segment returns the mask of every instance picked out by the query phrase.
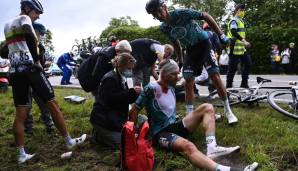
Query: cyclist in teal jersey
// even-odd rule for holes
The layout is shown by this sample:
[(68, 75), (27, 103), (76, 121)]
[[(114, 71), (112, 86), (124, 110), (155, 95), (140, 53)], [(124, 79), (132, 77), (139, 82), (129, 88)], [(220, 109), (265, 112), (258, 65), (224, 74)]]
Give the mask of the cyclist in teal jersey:
[[(230, 147), (222, 147), (217, 145), (215, 135), (215, 112), (212, 105), (206, 103), (199, 106), (190, 114), (178, 121), (176, 119), (176, 100), (173, 85), (174, 87), (179, 79), (179, 68), (176, 62), (170, 59), (171, 60), (163, 60), (160, 64), (160, 76), (158, 80), (147, 85), (141, 93), (129, 112), (129, 116), (131, 121), (137, 122), (138, 114), (144, 106), (148, 115), (148, 119), (150, 126), (150, 132), (154, 144), (164, 149), (174, 152), (180, 152), (184, 153), (192, 164), (196, 167), (212, 171), (237, 171), (241, 170), (248, 171), (252, 171), (256, 169), (258, 165), (256, 162), (242, 169), (238, 169), (227, 166), (220, 165), (212, 160), (221, 156), (226, 155), (239, 150), (240, 146)], [(195, 144), (188, 140), (190, 134), (194, 133), (197, 129), (201, 125), (206, 136), (207, 151), (205, 155), (199, 151)]]
[[(238, 122), (237, 118), (233, 113), (229, 105), (226, 89), (220, 77), (217, 61), (207, 32), (202, 29), (195, 20), (205, 20), (209, 25), (219, 36), (222, 43), (228, 44), (230, 39), (223, 33), (214, 20), (209, 14), (190, 9), (177, 9), (172, 11), (168, 11), (167, 7), (163, 0), (149, 0), (146, 5), (146, 11), (155, 18), (162, 22), (160, 29), (172, 42), (180, 65), (183, 63), (183, 76), (186, 81), (185, 88), (186, 91), (185, 98), (187, 113), (190, 113), (193, 109), (194, 91), (193, 89), (195, 76), (201, 75), (200, 74), (204, 65), (217, 90), (218, 90), (219, 96), (223, 99), (225, 114), (227, 116), (229, 124), (232, 124)], [(182, 58), (181, 44), (186, 48), (186, 56), (184, 62)]]

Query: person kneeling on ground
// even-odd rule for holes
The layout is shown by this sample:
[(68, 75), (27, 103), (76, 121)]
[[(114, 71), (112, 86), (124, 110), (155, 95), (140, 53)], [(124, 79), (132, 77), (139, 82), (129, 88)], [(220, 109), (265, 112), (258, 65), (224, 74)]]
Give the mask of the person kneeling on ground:
[(136, 86), (133, 88), (128, 88), (127, 81), (127, 77), (131, 77), (133, 68), (136, 62), (133, 56), (128, 53), (122, 53), (113, 58), (112, 62), (114, 69), (105, 74), (101, 81), (98, 91), (95, 97), (95, 102), (91, 114), (90, 121), (93, 126), (93, 140), (98, 143), (100, 143), (113, 149), (119, 148), (121, 140), (121, 132), (122, 126), (127, 120), (128, 116), (129, 104), (133, 103), (136, 99), (141, 91), (142, 90), (140, 86)]
[[(192, 112), (184, 117), (181, 121), (176, 121), (176, 101), (173, 86), (175, 86), (178, 80), (179, 68), (176, 62), (172, 60), (163, 60), (160, 65), (160, 71), (161, 73), (158, 81), (148, 84), (144, 89), (129, 112), (130, 121), (131, 120), (135, 122), (139, 111), (144, 107), (149, 115), (150, 131), (153, 138), (153, 143), (168, 150), (176, 152), (184, 152), (192, 164), (197, 167), (209, 170), (224, 171), (234, 170), (234, 168), (218, 164), (211, 159), (213, 159), (234, 152), (240, 148), (239, 146), (231, 147), (222, 147), (217, 145), (215, 135), (215, 113), (212, 105), (206, 103), (199, 106)], [(188, 135), (194, 132), (201, 123), (205, 132), (207, 145), (207, 156), (200, 152), (194, 144), (187, 139)], [(243, 170), (248, 171), (255, 170), (259, 163), (254, 163), (248, 166)]]

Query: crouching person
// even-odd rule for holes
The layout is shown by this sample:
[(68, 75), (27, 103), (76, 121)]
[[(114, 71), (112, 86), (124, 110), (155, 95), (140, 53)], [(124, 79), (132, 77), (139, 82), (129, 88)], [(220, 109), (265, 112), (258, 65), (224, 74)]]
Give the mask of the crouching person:
[[(160, 76), (158, 81), (148, 84), (144, 89), (129, 112), (130, 121), (131, 120), (136, 122), (138, 113), (144, 106), (148, 114), (151, 135), (155, 144), (170, 151), (185, 153), (192, 164), (196, 167), (212, 171), (226, 171), (239, 170), (230, 167), (218, 164), (212, 160), (212, 159), (229, 154), (239, 149), (239, 146), (231, 147), (222, 147), (217, 145), (215, 134), (215, 114), (213, 106), (210, 104), (203, 104), (199, 106), (192, 112), (181, 120), (176, 122), (176, 101), (174, 91), (174, 87), (179, 79), (178, 75), (179, 73), (179, 68), (176, 62), (172, 60), (165, 60), (160, 63)], [(196, 130), (199, 125), (203, 125), (202, 126), (206, 136), (207, 149), (207, 153), (206, 155), (199, 151), (193, 143), (186, 138)], [(259, 163), (254, 163), (243, 169), (247, 171), (255, 170)]]
[(127, 82), (127, 78), (132, 76), (132, 70), (135, 65), (136, 61), (133, 56), (128, 53), (122, 53), (113, 58), (112, 63), (115, 69), (105, 74), (101, 81), (98, 91), (95, 97), (95, 102), (91, 114), (90, 121), (93, 126), (93, 139), (96, 142), (114, 149), (120, 147), (121, 137), (121, 131), (123, 124), (127, 121), (128, 117), (129, 104), (135, 102), (136, 99), (141, 91), (141, 87), (137, 86), (133, 88), (128, 88)]

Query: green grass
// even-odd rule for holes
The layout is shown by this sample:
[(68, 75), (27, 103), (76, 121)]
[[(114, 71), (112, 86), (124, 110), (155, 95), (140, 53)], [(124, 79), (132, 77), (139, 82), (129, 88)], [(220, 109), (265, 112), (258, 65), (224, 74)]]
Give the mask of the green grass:
[[(239, 117), (239, 124), (230, 127), (225, 119), (217, 123), (217, 130), (216, 137), (219, 145), (227, 146), (240, 145), (241, 149), (240, 153), (230, 155), (223, 159), (216, 160), (217, 162), (242, 167), (246, 164), (256, 161), (260, 163), (260, 170), (264, 171), (279, 170), (298, 170), (298, 122), (285, 117), (274, 110), (266, 104), (260, 104), (259, 106), (249, 107), (245, 105), (241, 105), (233, 107), (233, 111)], [(60, 155), (67, 151), (62, 139), (57, 131), (51, 134), (47, 134), (39, 118), (39, 111), (35, 103), (32, 110), (35, 123), (34, 136), (25, 136), (26, 144), (26, 150), (31, 153), (37, 153), (37, 156), (27, 163), (22, 165), (17, 165), (17, 153), (12, 132), (12, 125), (15, 115), (15, 111), (12, 99), (11, 89), (5, 94), (0, 94), (0, 166), (0, 170), (47, 170), (51, 171), (62, 170), (119, 170), (119, 151), (113, 152), (107, 150), (102, 147), (88, 143), (88, 142), (74, 150), (74, 157), (64, 160), (60, 159)], [(78, 136), (83, 132), (90, 134), (91, 130), (91, 126), (89, 120), (89, 116), (92, 108), (93, 98), (90, 94), (85, 93), (81, 90), (73, 89), (55, 89), (56, 96), (64, 116), (71, 135)], [(156, 165), (156, 170), (200, 170), (194, 168), (187, 160), (185, 156), (171, 153), (156, 149), (155, 151)], [(197, 145), (199, 149), (205, 152), (206, 147), (204, 133), (199, 129), (189, 138)], [(75, 105), (64, 101), (63, 97), (70, 95), (79, 95), (87, 98), (86, 103)], [(179, 114), (184, 114), (184, 103), (178, 103), (177, 108)], [(221, 113), (222, 109), (219, 108), (215, 111)], [(200, 100), (195, 103), (199, 104)]]

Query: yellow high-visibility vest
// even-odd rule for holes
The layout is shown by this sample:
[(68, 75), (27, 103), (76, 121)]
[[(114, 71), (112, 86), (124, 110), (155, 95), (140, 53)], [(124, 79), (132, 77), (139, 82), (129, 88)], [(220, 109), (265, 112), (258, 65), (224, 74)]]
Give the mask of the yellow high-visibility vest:
[(244, 54), (246, 50), (243, 42), (240, 42), (242, 41), (237, 39), (232, 35), (230, 25), (232, 21), (236, 21), (237, 25), (237, 32), (241, 37), (245, 39), (246, 33), (245, 25), (242, 19), (238, 17), (233, 18), (229, 23), (228, 26), (228, 32), (227, 36), (231, 39), (236, 39), (233, 52), (234, 55), (242, 55)]

